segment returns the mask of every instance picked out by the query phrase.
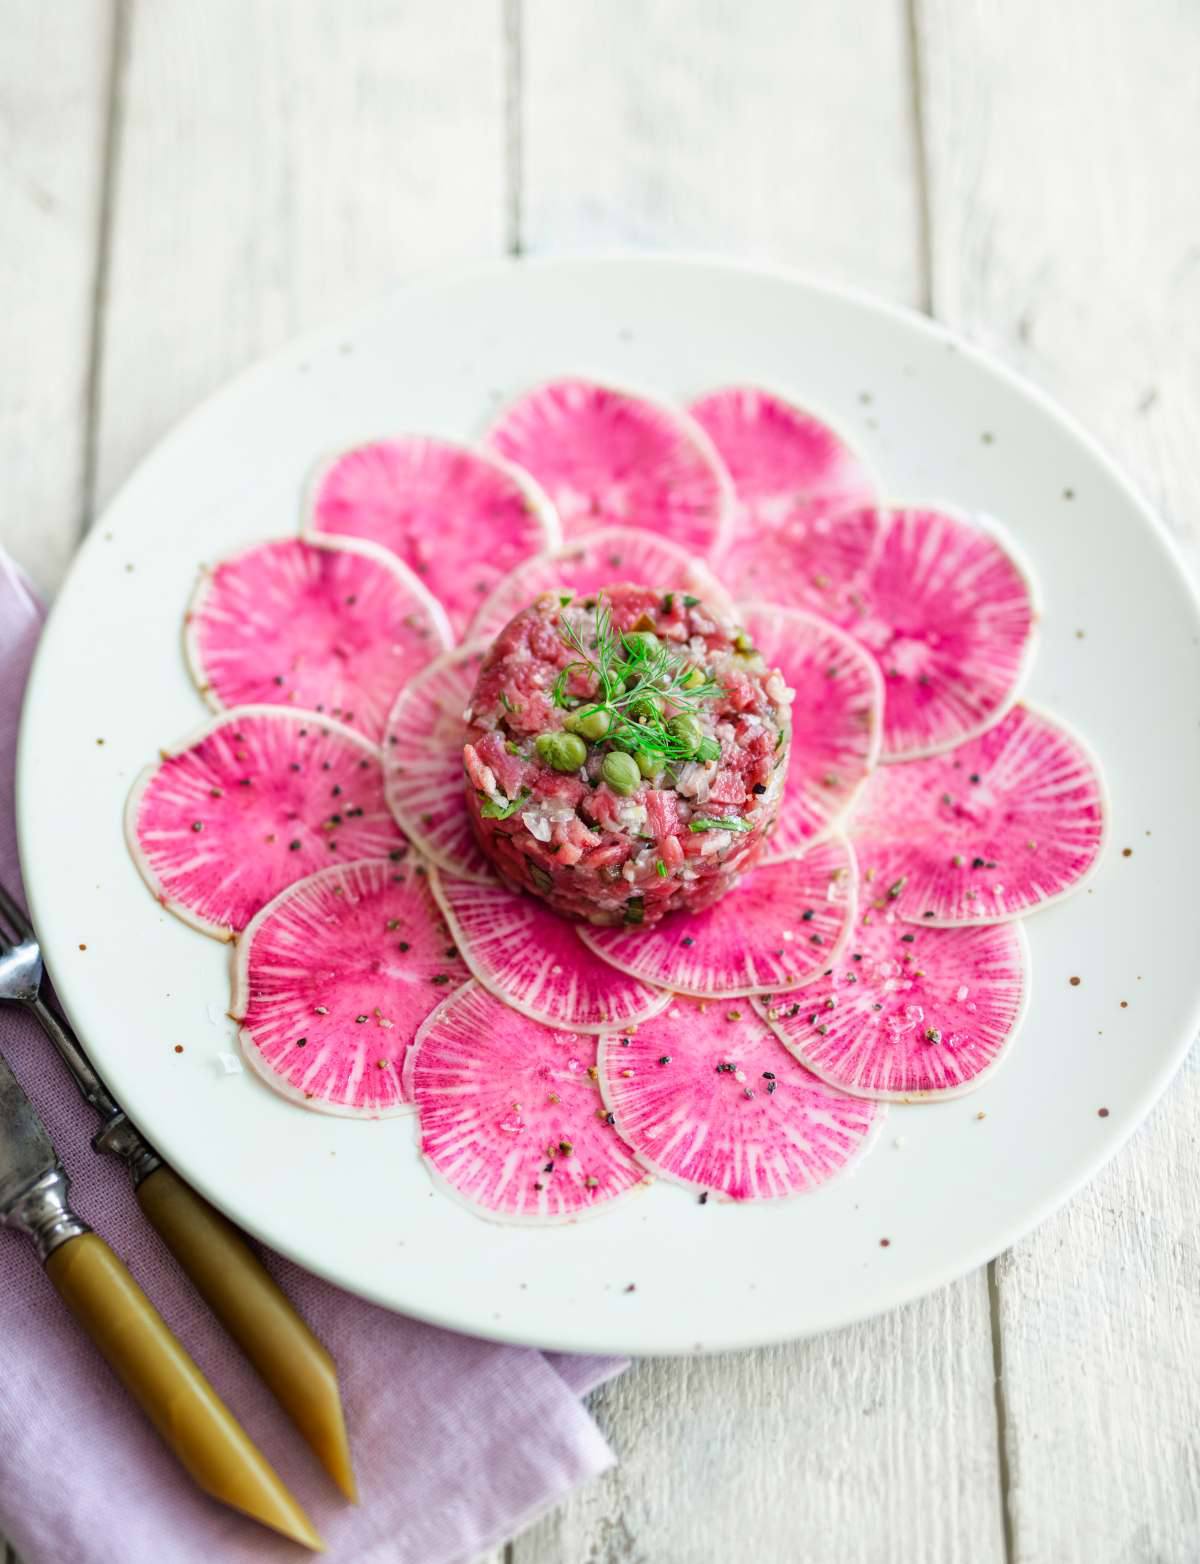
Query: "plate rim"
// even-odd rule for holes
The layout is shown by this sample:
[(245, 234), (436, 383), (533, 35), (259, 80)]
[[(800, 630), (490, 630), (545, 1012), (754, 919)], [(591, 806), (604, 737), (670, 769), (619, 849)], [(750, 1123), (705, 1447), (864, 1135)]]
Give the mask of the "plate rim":
[[(948, 346), (1015, 393), (1082, 448), (1157, 541), (1188, 606), (1194, 631), (1200, 636), (1200, 587), (1169, 528), (1135, 482), (1078, 417), (1034, 381), (952, 327), (917, 309), (783, 263), (740, 259), (701, 250), (646, 252), (620, 247), (572, 249), (541, 256), (505, 256), (444, 267), (423, 267), (360, 307), (290, 339), (236, 373), (195, 404), (142, 455), (90, 523), (88, 533), (74, 555), (63, 584), (73, 579), (102, 541), (105, 519), (160, 461), (166, 461), (212, 408), (240, 396), (256, 382), (358, 331), (402, 300), (530, 271), (566, 270), (583, 266), (711, 270), (795, 287), (813, 296), (835, 299)], [(504, 1343), (570, 1352), (691, 1356), (758, 1347), (811, 1337), (881, 1315), (940, 1290), (981, 1267), (1037, 1228), (1092, 1181), (1140, 1128), (1183, 1064), (1200, 1029), (1200, 985), (1196, 984), (1186, 1027), (1127, 1100), (1120, 1127), (1114, 1126), (1098, 1151), (1081, 1159), (1078, 1170), (993, 1236), (906, 1284), (889, 1287), (885, 1301), (835, 1309), (790, 1332), (735, 1326), (718, 1341), (637, 1344), (638, 1321), (631, 1318), (627, 1337), (618, 1342), (586, 1333), (540, 1333), (535, 1344), (519, 1325), (481, 1321), (468, 1311), (430, 1308), (396, 1304), (388, 1293), (302, 1255), (220, 1200), (207, 1177), (188, 1172), (189, 1181), (249, 1234), (308, 1271), (375, 1304), (437, 1326)], [(48, 674), (63, 593), (61, 586), (47, 616), (31, 667), (22, 710), (16, 757), (16, 819), (23, 876), (35, 924), (42, 899), (42, 871), (30, 864), (35, 762), (27, 715)], [(59, 993), (70, 1014), (76, 981), (64, 977)], [(54, 952), (44, 948), (48, 967), (54, 968)]]

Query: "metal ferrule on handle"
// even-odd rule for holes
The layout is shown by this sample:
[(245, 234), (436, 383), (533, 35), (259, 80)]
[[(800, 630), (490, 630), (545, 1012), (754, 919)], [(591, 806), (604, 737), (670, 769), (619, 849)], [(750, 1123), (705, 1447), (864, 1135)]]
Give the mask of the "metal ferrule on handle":
[(14, 1200), (0, 1216), (0, 1224), (24, 1233), (33, 1240), (42, 1264), (65, 1242), (89, 1232), (91, 1228), (74, 1214), (69, 1205), (69, 1177), (60, 1165), (56, 1165), (40, 1177)]

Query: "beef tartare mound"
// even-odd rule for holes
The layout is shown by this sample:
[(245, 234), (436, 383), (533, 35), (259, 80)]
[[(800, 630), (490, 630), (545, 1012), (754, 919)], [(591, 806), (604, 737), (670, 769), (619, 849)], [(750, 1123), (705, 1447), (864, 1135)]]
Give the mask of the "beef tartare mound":
[(466, 714), (465, 785), (470, 816), (481, 848), (506, 882), (540, 896), (563, 916), (596, 924), (650, 924), (673, 910), (699, 911), (713, 904), (762, 853), (782, 798), (788, 759), (791, 691), (740, 630), (694, 596), (617, 584), (591, 597), (546, 592), (508, 623), (485, 656)]

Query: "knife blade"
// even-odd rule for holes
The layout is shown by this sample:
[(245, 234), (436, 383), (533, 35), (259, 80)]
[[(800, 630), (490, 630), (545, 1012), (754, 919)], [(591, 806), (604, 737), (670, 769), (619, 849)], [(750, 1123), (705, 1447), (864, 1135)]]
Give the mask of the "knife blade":
[(30, 1237), (49, 1277), (65, 1304), (193, 1480), (208, 1494), (295, 1541), (318, 1551), (324, 1546), (308, 1518), (259, 1449), (253, 1443), (114, 1252), (70, 1208), (68, 1178), (41, 1119), (4, 1058), (0, 1054), (0, 1223)]

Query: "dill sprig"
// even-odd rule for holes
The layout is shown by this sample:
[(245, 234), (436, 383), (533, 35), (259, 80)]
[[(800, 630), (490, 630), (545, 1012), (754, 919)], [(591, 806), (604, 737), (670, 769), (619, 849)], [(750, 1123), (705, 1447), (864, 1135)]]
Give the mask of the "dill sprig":
[[(713, 739), (701, 739), (699, 744), (674, 730), (670, 724), (677, 716), (697, 716), (705, 705), (725, 693), (722, 687), (673, 647), (637, 632), (625, 634), (614, 630), (610, 605), (600, 596), (596, 604), (593, 641), (587, 644), (577, 626), (564, 620), (559, 633), (566, 644), (580, 655), (561, 670), (552, 692), (555, 706), (571, 710), (579, 720), (601, 711), (607, 714), (608, 726), (602, 741), (614, 749), (660, 757), (664, 764), (719, 758), (719, 747)], [(591, 700), (569, 696), (567, 686), (577, 672), (592, 678), (598, 691)], [(662, 705), (670, 708), (670, 718), (664, 716)]]

